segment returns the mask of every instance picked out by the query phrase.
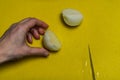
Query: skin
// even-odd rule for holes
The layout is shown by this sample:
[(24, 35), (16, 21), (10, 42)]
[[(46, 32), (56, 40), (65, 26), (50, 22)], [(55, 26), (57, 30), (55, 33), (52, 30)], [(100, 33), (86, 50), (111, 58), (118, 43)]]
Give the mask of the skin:
[(44, 22), (35, 18), (28, 18), (24, 19), (19, 22), (15, 23), (12, 25), (11, 26), (3, 35), (0, 39), (0, 63), (1, 63), (11, 60), (24, 57), (27, 56), (33, 56), (33, 55), (46, 57), (47, 56), (49, 55), (49, 52), (44, 48), (31, 47), (27, 45), (26, 41), (31, 44), (32, 44), (32, 36), (36, 39), (40, 39), (40, 35), (42, 35), (46, 32), (45, 31), (48, 27), (48, 25)]

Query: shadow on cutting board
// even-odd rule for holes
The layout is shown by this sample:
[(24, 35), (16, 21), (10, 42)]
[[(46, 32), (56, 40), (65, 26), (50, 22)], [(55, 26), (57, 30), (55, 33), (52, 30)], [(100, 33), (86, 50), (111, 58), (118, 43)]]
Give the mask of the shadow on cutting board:
[(29, 60), (36, 59), (45, 59), (49, 57), (45, 57), (35, 56), (28, 56), (30, 57), (25, 57), (20, 59), (16, 59), (9, 61), (8, 61), (4, 63), (0, 64), (0, 71), (1, 71), (8, 68), (13, 66), (18, 65), (21, 63), (25, 62)]

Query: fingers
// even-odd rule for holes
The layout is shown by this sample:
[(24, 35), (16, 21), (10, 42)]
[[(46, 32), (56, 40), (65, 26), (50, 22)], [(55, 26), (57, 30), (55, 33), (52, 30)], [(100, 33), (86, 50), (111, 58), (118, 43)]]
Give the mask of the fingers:
[(38, 26), (36, 27), (47, 29), (48, 27), (48, 25), (44, 22), (35, 18), (27, 18), (21, 21), (20, 22), (19, 24), (21, 25), (23, 29), (27, 31), (31, 28), (35, 26)]
[[(48, 28), (48, 25), (44, 22), (35, 18), (27, 18), (20, 21), (18, 24), (21, 30), (22, 29), (24, 32), (27, 33), (27, 40), (29, 43), (32, 43), (32, 36), (36, 39), (40, 39), (40, 35), (43, 35), (45, 33), (45, 30)], [(31, 34), (33, 35), (31, 36)], [(29, 32), (31, 32), (29, 33)], [(30, 34), (30, 33), (32, 33)]]
[(33, 29), (30, 30), (30, 31), (35, 39), (39, 39), (40, 37), (40, 36), (37, 30), (33, 28)]
[(37, 48), (29, 47), (29, 49), (27, 50), (29, 50), (27, 54), (29, 56), (41, 56), (46, 57), (50, 54), (49, 53), (46, 49), (42, 48)]
[(45, 33), (44, 29), (40, 28), (38, 30), (39, 34), (43, 35)]
[[(38, 39), (36, 40), (40, 39), (40, 35), (42, 35), (46, 32), (44, 30), (40, 28), (40, 29), (37, 30), (33, 28), (31, 29), (30, 30), (27, 34), (26, 36), (28, 36), (26, 38), (29, 43), (31, 44), (32, 42), (32, 36), (36, 39)], [(38, 31), (39, 30), (41, 31)]]
[(32, 35), (29, 31), (26, 36), (27, 36), (27, 41), (31, 44), (33, 42), (32, 37)]

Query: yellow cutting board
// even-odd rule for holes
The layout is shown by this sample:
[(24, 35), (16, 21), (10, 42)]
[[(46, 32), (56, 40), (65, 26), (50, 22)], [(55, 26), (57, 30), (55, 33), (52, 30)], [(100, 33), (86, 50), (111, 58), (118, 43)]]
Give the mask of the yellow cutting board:
[[(60, 40), (62, 44), (62, 47), (60, 51), (55, 53), (49, 53), (51, 54), (48, 58), (44, 58), (38, 57), (37, 58), (33, 57), (16, 61), (16, 62), (7, 63), (2, 65), (0, 65), (0, 80), (92, 80), (92, 77), (90, 64), (88, 52), (88, 43), (90, 46), (92, 55), (93, 63), (95, 70), (95, 75), (97, 79), (98, 80), (120, 80), (119, 73), (120, 75), (120, 37), (119, 39), (120, 31), (120, 25), (119, 21), (120, 15), (119, 17), (120, 11), (120, 1), (118, 0), (0, 0), (0, 36), (8, 29), (11, 24), (17, 22), (22, 19), (28, 17), (35, 17), (39, 19), (44, 21), (49, 24), (49, 29), (50, 29), (57, 35)], [(61, 20), (60, 15), (61, 15), (61, 11), (66, 8), (71, 8), (79, 10), (83, 15), (84, 19), (81, 25), (75, 28), (70, 28), (65, 25)], [(34, 42), (31, 46), (37, 47), (41, 47), (41, 41), (39, 40), (34, 40)]]

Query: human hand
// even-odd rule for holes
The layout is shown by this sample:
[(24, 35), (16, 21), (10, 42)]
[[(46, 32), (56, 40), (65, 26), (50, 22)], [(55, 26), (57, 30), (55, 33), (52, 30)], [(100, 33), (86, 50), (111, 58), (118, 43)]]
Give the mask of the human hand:
[(35, 39), (39, 39), (41, 34), (42, 35), (43, 35), (45, 31), (48, 27), (48, 25), (42, 21), (39, 20), (35, 18), (27, 18), (23, 20), (12, 25), (3, 35), (0, 39), (0, 63), (13, 59), (20, 58), (26, 56), (34, 55), (43, 56), (48, 56), (49, 54), (49, 53), (46, 49), (42, 48), (31, 47), (27, 45), (26, 41), (29, 41), (27, 42), (32, 43), (32, 35)]

